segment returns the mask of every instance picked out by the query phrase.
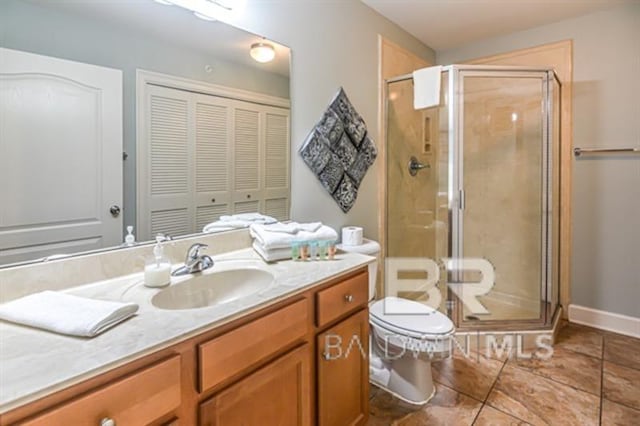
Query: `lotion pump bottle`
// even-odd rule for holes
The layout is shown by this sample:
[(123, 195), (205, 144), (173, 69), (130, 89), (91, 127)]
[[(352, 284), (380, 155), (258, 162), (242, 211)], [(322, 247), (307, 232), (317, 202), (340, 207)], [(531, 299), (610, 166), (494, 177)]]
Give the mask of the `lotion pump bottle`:
[(170, 283), (171, 275), (171, 264), (164, 254), (163, 247), (161, 244), (164, 238), (161, 234), (156, 237), (156, 244), (153, 249), (153, 257), (149, 259), (146, 263), (144, 275), (144, 284), (148, 287), (162, 287), (167, 285)]

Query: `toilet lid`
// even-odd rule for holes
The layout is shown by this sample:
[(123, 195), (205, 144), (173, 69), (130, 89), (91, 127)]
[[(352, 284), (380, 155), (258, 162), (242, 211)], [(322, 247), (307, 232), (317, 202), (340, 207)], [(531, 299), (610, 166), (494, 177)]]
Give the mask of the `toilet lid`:
[(411, 300), (394, 297), (388, 297), (373, 303), (370, 307), (370, 316), (372, 321), (376, 324), (391, 331), (396, 331), (410, 335), (428, 335), (447, 334), (452, 332), (454, 328), (453, 324), (447, 316), (436, 310), (424, 304)]

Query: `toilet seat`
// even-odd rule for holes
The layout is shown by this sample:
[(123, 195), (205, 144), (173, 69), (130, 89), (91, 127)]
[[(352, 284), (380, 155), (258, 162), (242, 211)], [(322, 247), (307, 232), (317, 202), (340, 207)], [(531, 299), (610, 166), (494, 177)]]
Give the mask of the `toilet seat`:
[(440, 312), (424, 304), (411, 300), (394, 297), (388, 297), (373, 303), (370, 307), (370, 322), (386, 331), (417, 339), (424, 339), (430, 336), (437, 338), (454, 333), (454, 325), (448, 317)]

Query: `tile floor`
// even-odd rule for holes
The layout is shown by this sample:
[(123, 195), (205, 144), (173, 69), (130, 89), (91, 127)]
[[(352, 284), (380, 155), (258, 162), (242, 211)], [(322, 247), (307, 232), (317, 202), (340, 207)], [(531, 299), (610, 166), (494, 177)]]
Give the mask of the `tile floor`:
[(372, 386), (371, 391), (369, 426), (402, 425), (575, 425), (640, 425), (640, 340), (565, 322), (554, 347), (554, 357), (545, 361), (539, 359), (523, 360), (490, 358), (477, 354), (469, 359), (458, 353), (452, 357), (432, 364), (433, 374), (437, 389), (436, 396), (424, 407), (417, 409)]

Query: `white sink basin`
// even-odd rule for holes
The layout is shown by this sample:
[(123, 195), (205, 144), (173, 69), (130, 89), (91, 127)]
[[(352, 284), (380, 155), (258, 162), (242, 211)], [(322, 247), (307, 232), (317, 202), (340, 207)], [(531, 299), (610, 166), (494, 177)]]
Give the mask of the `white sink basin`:
[(195, 276), (183, 282), (171, 286), (157, 293), (151, 300), (152, 304), (161, 309), (173, 310), (202, 308), (213, 305), (228, 303), (256, 293), (266, 288), (273, 282), (274, 278), (272, 274), (264, 270), (253, 268), (239, 268), (208, 272), (204, 274)]

